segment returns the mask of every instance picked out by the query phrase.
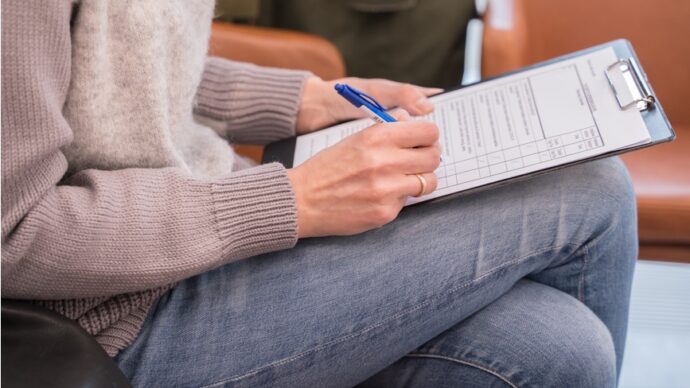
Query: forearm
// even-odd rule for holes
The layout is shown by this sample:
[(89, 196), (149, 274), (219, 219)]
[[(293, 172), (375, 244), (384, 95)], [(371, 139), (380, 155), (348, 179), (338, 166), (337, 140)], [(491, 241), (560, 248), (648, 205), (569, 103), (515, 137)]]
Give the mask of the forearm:
[(230, 61), (220, 58), (208, 57), (201, 83), (198, 89), (194, 110), (197, 120), (212, 127), (232, 143), (263, 144), (289, 137), (294, 136), (297, 114), (305, 82), (311, 74), (307, 72), (261, 67), (249, 64)]
[(77, 174), (63, 185), (50, 188), (11, 230), (3, 230), (2, 261), (2, 290), (4, 298), (63, 299), (111, 295), (157, 287), (189, 277), (231, 261), (293, 246), (297, 238), (296, 210), (292, 191), (283, 166), (273, 164), (229, 175), (215, 181), (196, 181), (184, 175), (177, 169), (136, 169), (107, 172), (93, 170)]

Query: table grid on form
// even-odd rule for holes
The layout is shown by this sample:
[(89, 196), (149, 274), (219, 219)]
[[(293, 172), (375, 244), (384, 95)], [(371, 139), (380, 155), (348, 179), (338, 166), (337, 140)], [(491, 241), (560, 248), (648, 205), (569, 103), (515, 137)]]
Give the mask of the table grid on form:
[[(571, 65), (551, 70), (544, 74), (539, 74), (498, 85), (489, 89), (461, 96), (451, 96), (444, 102), (442, 98), (436, 101), (436, 111), (424, 118), (437, 122), (441, 130), (441, 141), (444, 146), (444, 161), (436, 171), (439, 181), (439, 188), (450, 187), (587, 151), (604, 146), (591, 110), (585, 98), (581, 81), (575, 66)], [(540, 81), (549, 82), (554, 76), (561, 80), (570, 80), (573, 93), (577, 93), (583, 112), (573, 124), (585, 126), (573, 129), (562, 126), (558, 128), (545, 127), (538, 112), (533, 83), (539, 85), (540, 77), (548, 77)]]

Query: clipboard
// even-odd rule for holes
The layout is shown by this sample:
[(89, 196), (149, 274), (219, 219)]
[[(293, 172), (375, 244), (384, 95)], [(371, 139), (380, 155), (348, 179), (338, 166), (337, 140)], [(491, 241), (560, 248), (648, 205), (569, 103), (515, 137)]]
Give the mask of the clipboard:
[[(493, 182), (448, 195), (463, 194), (494, 187), (584, 162), (608, 157), (644, 148), (674, 140), (676, 136), (648, 79), (630, 42), (625, 39), (620, 39), (582, 50), (474, 83), (447, 90), (441, 93), (442, 94), (469, 87), (489, 81), (520, 73), (524, 71), (535, 69), (581, 56), (607, 48), (612, 47), (618, 59), (606, 68), (605, 73), (612, 95), (621, 110), (635, 109), (639, 112), (651, 137), (649, 142), (599, 154), (584, 159), (568, 162), (529, 173)], [(279, 162), (287, 168), (293, 167), (296, 138), (291, 138), (266, 145), (262, 163)], [(437, 198), (430, 201), (435, 201), (442, 198)]]

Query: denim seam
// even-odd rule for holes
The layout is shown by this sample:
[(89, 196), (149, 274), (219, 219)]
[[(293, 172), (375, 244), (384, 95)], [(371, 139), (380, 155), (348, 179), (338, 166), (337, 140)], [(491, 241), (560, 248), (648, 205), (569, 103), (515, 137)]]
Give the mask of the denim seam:
[(586, 284), (586, 273), (588, 269), (589, 259), (589, 250), (588, 245), (582, 246), (583, 252), (583, 264), (580, 275), (580, 280), (578, 288), (578, 299), (584, 304), (586, 304), (586, 294), (585, 290)]
[(450, 289), (443, 294), (426, 300), (409, 308), (384, 319), (375, 324), (317, 346), (290, 357), (268, 364), (238, 376), (233, 376), (218, 382), (202, 386), (201, 388), (208, 388), (217, 387), (230, 382), (238, 382), (241, 380), (252, 377), (268, 369), (284, 365), (302, 358), (308, 355), (326, 348), (356, 337), (378, 328), (407, 315), (423, 308), (431, 304), (442, 296), (444, 297), (468, 287), (498, 272), (507, 267), (520, 263), (550, 250), (560, 250), (567, 246), (581, 246), (581, 244), (567, 243), (556, 247), (549, 247), (541, 248), (530, 253), (502, 264), (474, 279)]
[(510, 381), (510, 379), (503, 375), (501, 373), (486, 366), (477, 364), (471, 361), (463, 360), (457, 358), (444, 355), (435, 354), (429, 353), (410, 353), (404, 357), (410, 357), (436, 359), (443, 360), (460, 364), (472, 367), (481, 370), (494, 376), (501, 380), (513, 388), (518, 388), (517, 385)]

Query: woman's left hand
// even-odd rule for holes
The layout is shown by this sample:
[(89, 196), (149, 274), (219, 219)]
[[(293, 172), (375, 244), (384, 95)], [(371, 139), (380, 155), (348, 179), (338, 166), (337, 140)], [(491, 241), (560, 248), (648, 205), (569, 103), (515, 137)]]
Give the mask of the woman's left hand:
[(433, 111), (433, 106), (427, 97), (434, 94), (440, 93), (443, 89), (422, 87), (381, 79), (346, 78), (330, 81), (323, 81), (319, 77), (313, 76), (306, 81), (297, 117), (296, 127), (297, 135), (311, 132), (342, 121), (365, 117), (363, 113), (337, 94), (334, 88), (336, 83), (344, 83), (361, 90), (377, 99), (382, 104), (387, 107), (401, 107), (413, 115), (424, 115)]

